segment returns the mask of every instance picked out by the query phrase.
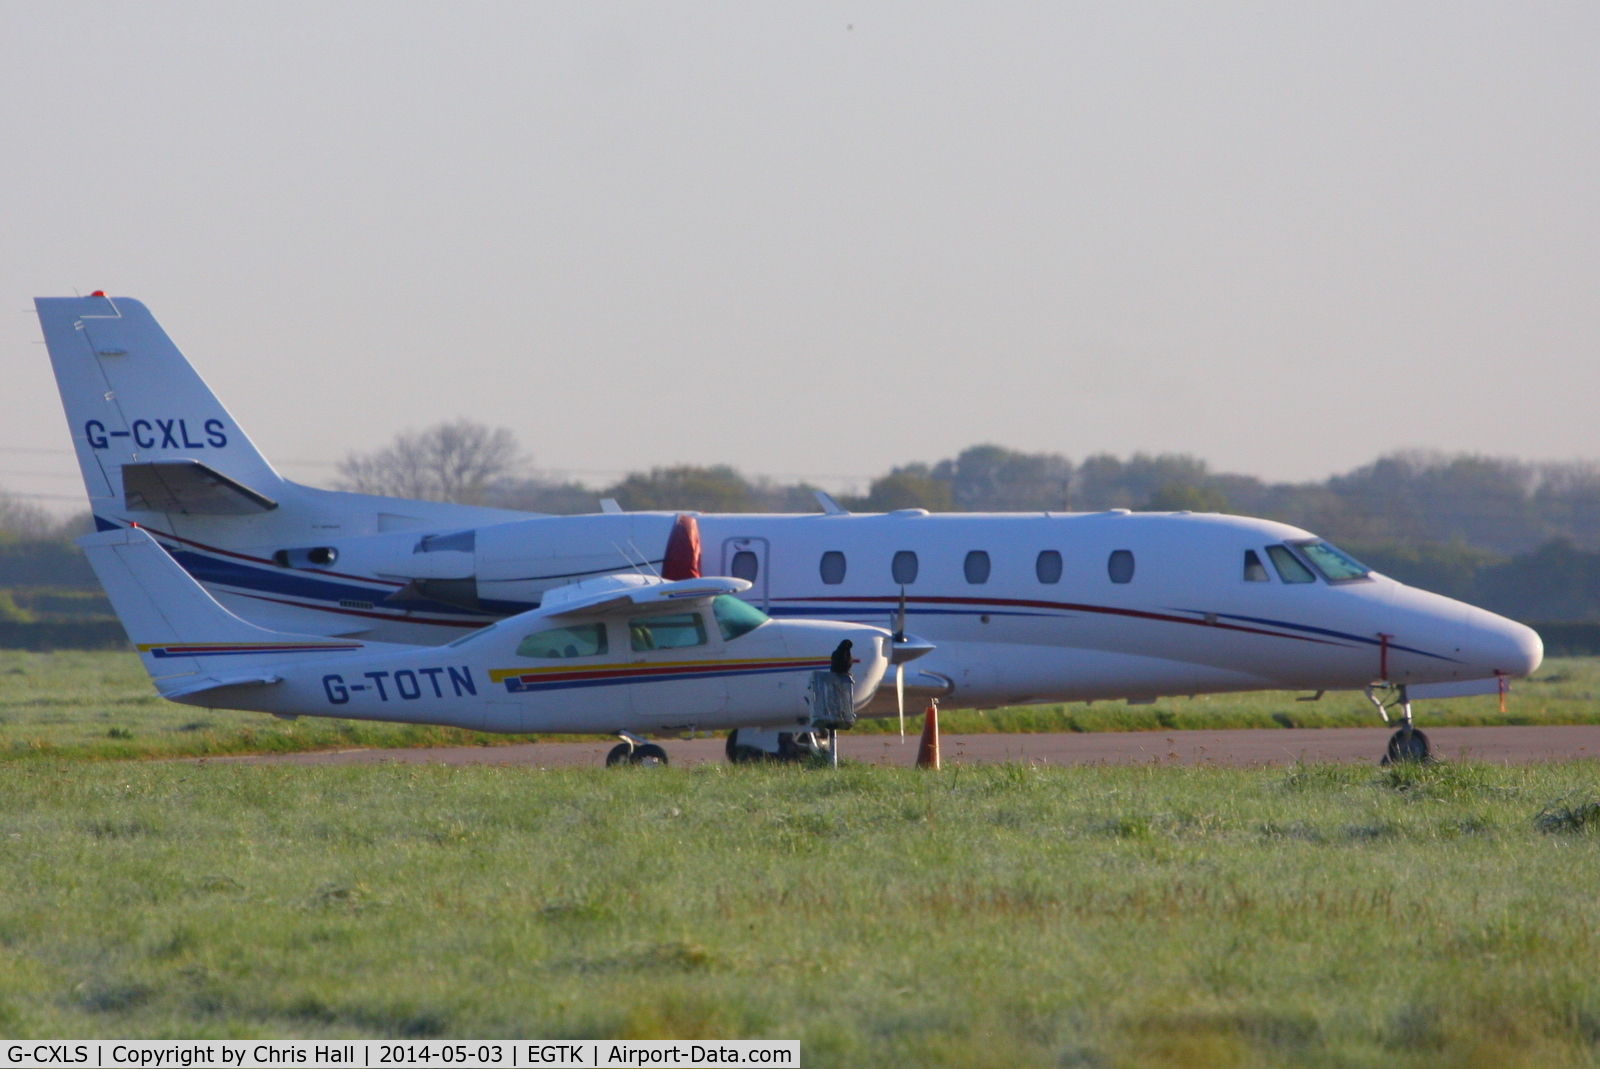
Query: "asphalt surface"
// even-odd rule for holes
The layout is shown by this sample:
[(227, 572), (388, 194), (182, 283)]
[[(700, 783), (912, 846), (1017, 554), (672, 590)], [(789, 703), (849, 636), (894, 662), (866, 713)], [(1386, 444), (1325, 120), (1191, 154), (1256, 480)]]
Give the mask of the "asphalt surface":
[[(1391, 728), (1341, 728), (1337, 729), (1246, 729), (1215, 731), (946, 735), (941, 740), (943, 763), (983, 764), (1013, 762), (1046, 765), (1107, 764), (1152, 764), (1240, 766), (1288, 765), (1298, 761), (1376, 764), (1384, 752)], [(366, 749), (200, 759), (207, 761), (294, 765), (395, 763), (460, 765), (487, 764), (541, 767), (600, 766), (613, 743), (546, 743), (491, 747), (458, 747), (423, 749)], [(1498, 764), (1520, 764), (1600, 757), (1600, 725), (1554, 726), (1443, 727), (1426, 730), (1436, 758), (1469, 759)], [(917, 749), (916, 737), (845, 734), (841, 754), (846, 759), (884, 765), (913, 765)], [(724, 760), (722, 738), (690, 740), (656, 740), (668, 753), (670, 763), (684, 765)]]

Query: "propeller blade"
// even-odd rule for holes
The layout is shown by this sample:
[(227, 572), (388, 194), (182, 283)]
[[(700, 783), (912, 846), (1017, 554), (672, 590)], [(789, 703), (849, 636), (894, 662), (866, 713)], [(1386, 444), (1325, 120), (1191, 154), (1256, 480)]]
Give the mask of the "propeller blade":
[(904, 679), (904, 664), (896, 665), (896, 689), (899, 717), (899, 726), (902, 745), (905, 740), (905, 702)]
[(894, 637), (896, 641), (904, 641), (905, 635), (906, 607), (906, 588), (902, 584), (901, 588)]

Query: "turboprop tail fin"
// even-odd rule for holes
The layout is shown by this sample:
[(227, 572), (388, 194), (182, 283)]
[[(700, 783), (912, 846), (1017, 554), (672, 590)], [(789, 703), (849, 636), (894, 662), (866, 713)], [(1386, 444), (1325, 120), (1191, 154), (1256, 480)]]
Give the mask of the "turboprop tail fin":
[(97, 517), (124, 524), (141, 512), (188, 512), (198, 514), (236, 515), (275, 508), (284, 484), (143, 304), (133, 299), (95, 295), (79, 298), (36, 298), (36, 306), (91, 504)]
[(307, 655), (323, 656), (369, 648), (372, 644), (266, 630), (240, 619), (217, 602), (143, 529), (132, 527), (86, 535), (78, 540), (160, 694), (174, 699), (219, 687), (278, 682), (270, 666)]

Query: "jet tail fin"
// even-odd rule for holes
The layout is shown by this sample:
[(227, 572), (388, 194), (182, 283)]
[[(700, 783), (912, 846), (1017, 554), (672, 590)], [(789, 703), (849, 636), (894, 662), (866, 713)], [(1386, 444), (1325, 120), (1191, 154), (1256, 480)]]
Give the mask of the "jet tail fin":
[[(97, 294), (80, 298), (37, 298), (35, 303), (91, 505), (98, 517), (128, 523), (128, 512), (156, 511), (155, 503), (142, 500), (152, 465), (174, 468), (196, 462), (225, 483), (244, 488), (267, 503), (279, 498), (284, 483), (141, 302)], [(144, 480), (125, 491), (123, 466), (132, 464)]]
[(266, 630), (238, 618), (215, 600), (143, 529), (133, 527), (95, 533), (78, 539), (115, 610), (158, 690), (166, 697), (176, 698), (221, 686), (272, 683), (277, 678), (266, 668), (296, 654), (329, 655), (368, 648), (372, 644)]

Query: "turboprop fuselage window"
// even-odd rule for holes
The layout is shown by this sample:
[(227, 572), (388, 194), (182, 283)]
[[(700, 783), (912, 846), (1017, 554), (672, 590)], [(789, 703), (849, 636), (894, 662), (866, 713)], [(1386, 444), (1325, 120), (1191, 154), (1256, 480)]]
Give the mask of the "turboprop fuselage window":
[(1038, 580), (1041, 584), (1058, 584), (1062, 576), (1063, 566), (1062, 557), (1059, 551), (1051, 550), (1040, 551), (1036, 559), (1036, 573)]
[(1287, 584), (1315, 583), (1315, 575), (1286, 547), (1281, 545), (1267, 546), (1267, 552), (1282, 581)]
[(819, 566), (820, 576), (823, 584), (834, 585), (841, 584), (845, 579), (847, 567), (847, 562), (844, 553), (837, 551), (828, 551), (823, 553)]
[(605, 654), (608, 650), (605, 625), (597, 623), (571, 626), (540, 631), (525, 637), (515, 651), (517, 656), (526, 658), (547, 659), (584, 657)]
[(1108, 558), (1108, 574), (1111, 582), (1118, 584), (1126, 584), (1131, 582), (1135, 571), (1135, 561), (1133, 553), (1128, 550), (1114, 550)]
[(969, 584), (983, 584), (988, 581), (991, 569), (991, 563), (989, 555), (986, 551), (975, 550), (969, 552), (965, 557), (963, 569), (966, 580)]
[(721, 595), (712, 600), (713, 613), (724, 641), (731, 641), (754, 630), (769, 621), (767, 614), (754, 606), (732, 595)]
[(1257, 553), (1253, 550), (1244, 550), (1243, 580), (1250, 582), (1270, 582), (1270, 577), (1265, 566)]
[(1368, 579), (1370, 570), (1347, 554), (1328, 543), (1320, 540), (1294, 543), (1329, 583), (1340, 583)]
[(657, 650), (686, 648), (704, 645), (708, 642), (703, 619), (699, 613), (684, 613), (680, 614), (650, 616), (631, 620), (628, 624), (632, 651), (639, 652)]
[(893, 580), (896, 584), (903, 585), (914, 583), (918, 575), (919, 565), (917, 554), (912, 551), (899, 551), (894, 554), (891, 570)]

